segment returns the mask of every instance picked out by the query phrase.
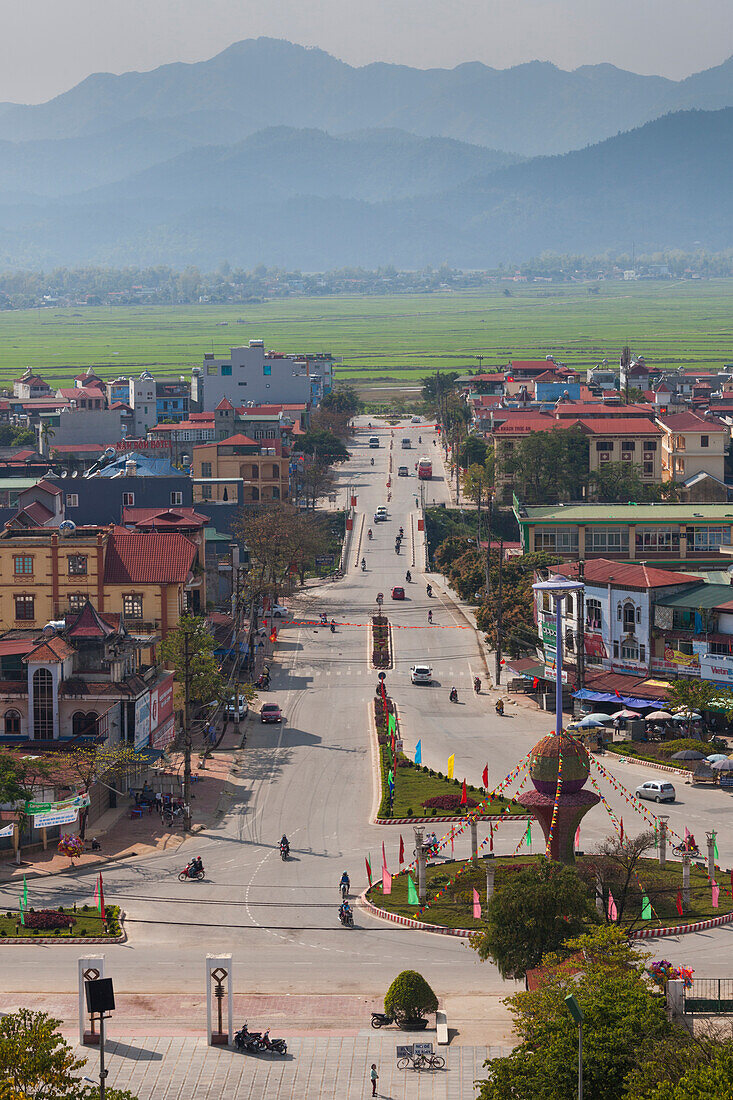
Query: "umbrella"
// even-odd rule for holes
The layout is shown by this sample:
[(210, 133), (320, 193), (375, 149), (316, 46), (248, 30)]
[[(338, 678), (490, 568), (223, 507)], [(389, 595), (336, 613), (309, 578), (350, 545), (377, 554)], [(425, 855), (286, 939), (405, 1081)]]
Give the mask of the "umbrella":
[(594, 716), (590, 715), (585, 717), (581, 720), (575, 723), (576, 728), (582, 728), (586, 729), (603, 727), (604, 723)]
[(650, 712), (646, 717), (646, 720), (668, 720), (672, 718), (672, 715), (668, 712), (661, 710)]
[[(683, 750), (672, 755), (671, 760), (678, 760), (689, 761), (694, 760), (701, 760), (705, 759), (704, 754), (701, 753), (695, 750)], [(733, 768), (733, 761), (730, 762)]]
[(613, 719), (630, 719), (639, 718), (642, 716), (637, 712), (626, 709), (622, 709), (609, 716)]
[(725, 754), (713, 754), (706, 757), (707, 762), (714, 763), (721, 760), (729, 759)]
[(693, 721), (700, 720), (701, 716), (699, 713), (685, 709), (684, 709), (674, 712), (676, 713), (672, 716), (672, 720), (677, 721)]
[(719, 772), (728, 772), (733, 771), (733, 760), (729, 758), (725, 758), (724, 760), (719, 760), (711, 764), (712, 769)]
[(610, 715), (600, 712), (593, 712), (589, 714), (584, 716), (583, 720), (588, 719), (592, 719), (598, 722), (603, 723), (610, 722), (612, 719)]

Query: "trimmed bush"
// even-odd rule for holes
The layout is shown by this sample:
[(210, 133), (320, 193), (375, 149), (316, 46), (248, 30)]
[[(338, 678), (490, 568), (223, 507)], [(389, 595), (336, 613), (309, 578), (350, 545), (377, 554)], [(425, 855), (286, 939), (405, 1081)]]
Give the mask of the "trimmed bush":
[[(461, 808), (461, 800), (460, 795), (440, 795), (428, 799), (422, 803), (422, 806), (427, 809), (433, 808), (454, 811)], [(478, 803), (469, 796), (463, 808), (472, 808), (477, 807)]]
[(25, 918), (25, 923), (26, 927), (34, 930), (51, 930), (65, 928), (70, 928), (75, 922), (74, 918), (66, 914), (60, 913), (56, 910), (46, 910), (32, 911), (30, 909)]
[(438, 999), (434, 992), (422, 975), (413, 970), (405, 970), (396, 977), (390, 986), (385, 996), (384, 1003), (386, 1013), (396, 1016), (398, 1020), (421, 1018), (427, 1013), (436, 1011), (438, 1007)]

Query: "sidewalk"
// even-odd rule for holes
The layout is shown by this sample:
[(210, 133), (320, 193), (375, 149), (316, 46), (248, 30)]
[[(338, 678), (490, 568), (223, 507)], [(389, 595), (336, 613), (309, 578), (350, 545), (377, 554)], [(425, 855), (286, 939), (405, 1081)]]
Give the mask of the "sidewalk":
[[(0, 882), (68, 873), (79, 867), (98, 866), (102, 868), (107, 864), (136, 856), (177, 849), (185, 838), (180, 826), (171, 828), (164, 826), (157, 812), (144, 812), (142, 817), (130, 819), (131, 799), (120, 797), (120, 806), (107, 812), (87, 829), (87, 841), (96, 835), (103, 848), (98, 852), (85, 852), (72, 866), (68, 858), (57, 852), (57, 841), (49, 840), (49, 849), (28, 851), (19, 866), (9, 859), (0, 860)], [(192, 773), (198, 780), (192, 784), (192, 813), (195, 832), (212, 824), (223, 811), (228, 778), (247, 725), (241, 722), (239, 733), (231, 721), (202, 768), (200, 753), (194, 752), (192, 759)], [(165, 771), (183, 773), (183, 754), (174, 753)]]

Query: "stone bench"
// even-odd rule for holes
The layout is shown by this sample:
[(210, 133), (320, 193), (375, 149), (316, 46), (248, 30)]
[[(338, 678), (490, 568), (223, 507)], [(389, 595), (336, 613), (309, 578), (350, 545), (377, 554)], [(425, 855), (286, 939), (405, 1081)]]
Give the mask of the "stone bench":
[(448, 1045), (449, 1041), (449, 1038), (446, 1013), (442, 1011), (436, 1011), (436, 1036), (438, 1045)]

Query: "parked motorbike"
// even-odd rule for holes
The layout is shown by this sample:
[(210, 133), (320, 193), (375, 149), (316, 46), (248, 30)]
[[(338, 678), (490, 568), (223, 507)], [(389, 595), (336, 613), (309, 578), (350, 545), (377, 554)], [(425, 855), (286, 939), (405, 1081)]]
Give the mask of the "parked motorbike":
[(268, 1028), (262, 1035), (260, 1041), (260, 1049), (270, 1052), (277, 1053), (283, 1055), (287, 1055), (287, 1048), (286, 1041), (281, 1038), (270, 1039), (269, 1035), (270, 1029)]
[(246, 1021), (242, 1028), (235, 1034), (234, 1038), (235, 1044), (238, 1049), (253, 1052), (259, 1050), (262, 1037), (262, 1032), (249, 1032)]
[(396, 1021), (396, 1017), (390, 1015), (386, 1013), (372, 1012), (371, 1017), (371, 1027), (377, 1029), (390, 1024)]

